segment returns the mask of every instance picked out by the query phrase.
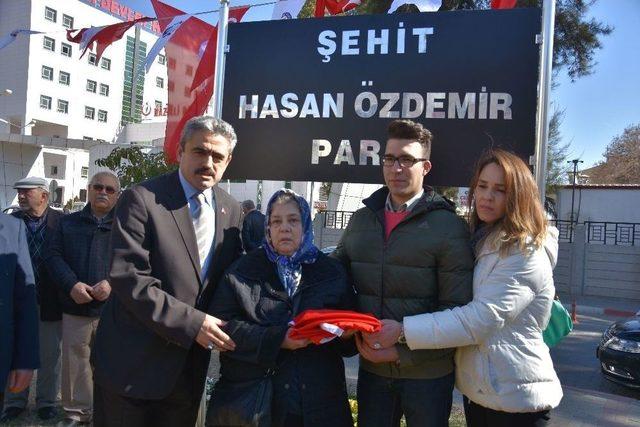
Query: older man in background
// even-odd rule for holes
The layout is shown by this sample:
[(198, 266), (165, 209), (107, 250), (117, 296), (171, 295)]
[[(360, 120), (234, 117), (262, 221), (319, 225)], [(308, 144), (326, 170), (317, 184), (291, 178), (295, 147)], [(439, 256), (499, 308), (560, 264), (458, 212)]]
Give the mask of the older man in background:
[(120, 186), (118, 178), (110, 172), (99, 172), (92, 177), (88, 186), (88, 203), (83, 210), (69, 215), (61, 219), (51, 241), (46, 262), (47, 267), (51, 275), (57, 278), (63, 314), (62, 323), (63, 348), (62, 353), (62, 401), (66, 418), (61, 424), (67, 426), (87, 424), (91, 421), (93, 409), (93, 381), (90, 360), (91, 345), (94, 339), (102, 307), (111, 292), (108, 276), (110, 261), (109, 240), (113, 218), (113, 210), (120, 192)]
[[(38, 417), (44, 421), (55, 417), (57, 412), (55, 407), (60, 386), (60, 369), (62, 314), (58, 298), (55, 277), (50, 276), (44, 267), (43, 262), (49, 241), (63, 213), (48, 207), (49, 193), (47, 182), (44, 178), (28, 177), (16, 182), (14, 187), (17, 191), (20, 210), (11, 214), (24, 222), (26, 230), (26, 239), (34, 272), (39, 306), (40, 322), (39, 326), (40, 368), (37, 375), (36, 392), (36, 404)], [(29, 387), (18, 393), (7, 393), (4, 412), (0, 418), (0, 422), (7, 422), (19, 417), (28, 403)]]

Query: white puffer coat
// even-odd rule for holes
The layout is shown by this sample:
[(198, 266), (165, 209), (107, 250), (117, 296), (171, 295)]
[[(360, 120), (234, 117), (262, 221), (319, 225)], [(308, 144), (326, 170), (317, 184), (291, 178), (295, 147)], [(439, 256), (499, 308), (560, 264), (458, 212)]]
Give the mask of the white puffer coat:
[(506, 258), (485, 245), (477, 257), (473, 282), (474, 301), (464, 306), (445, 311), (412, 316), (404, 318), (404, 332), (410, 349), (422, 349), (458, 347), (456, 354), (456, 387), (473, 402), (491, 409), (507, 412), (536, 412), (557, 407), (563, 395), (559, 380), (554, 370), (548, 347), (543, 342), (542, 333), (549, 321), (551, 306), (555, 293), (552, 270), (556, 263), (558, 246), (556, 228), (550, 228), (543, 248), (535, 249), (531, 246), (526, 254), (514, 247)]

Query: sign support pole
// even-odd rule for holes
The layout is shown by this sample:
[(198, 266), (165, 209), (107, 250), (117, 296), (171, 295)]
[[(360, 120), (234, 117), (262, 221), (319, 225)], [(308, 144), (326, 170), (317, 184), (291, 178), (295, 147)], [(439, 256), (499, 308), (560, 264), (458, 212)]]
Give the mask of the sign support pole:
[(217, 52), (214, 88), (214, 99), (215, 97), (213, 112), (213, 116), (220, 119), (222, 115), (222, 109), (224, 80), (225, 58), (227, 43), (227, 35), (229, 8), (229, 0), (220, 0), (220, 6), (218, 25)]
[(542, 42), (540, 68), (540, 76), (538, 88), (538, 103), (536, 127), (535, 173), (536, 182), (539, 189), (541, 200), (544, 207), (545, 197), (546, 174), (547, 152), (547, 146), (549, 122), (548, 114), (549, 106), (549, 95), (551, 83), (553, 56), (553, 47), (555, 16), (555, 0), (543, 0), (542, 35)]

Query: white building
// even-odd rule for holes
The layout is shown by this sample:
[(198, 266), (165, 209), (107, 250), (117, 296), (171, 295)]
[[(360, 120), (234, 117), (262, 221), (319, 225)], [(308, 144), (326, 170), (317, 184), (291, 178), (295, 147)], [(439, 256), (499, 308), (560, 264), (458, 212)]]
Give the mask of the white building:
[[(94, 53), (88, 52), (80, 59), (79, 45), (66, 41), (66, 29), (113, 24), (140, 16), (129, 8), (114, 1), (84, 0), (23, 0), (19, 1), (0, 1), (0, 35), (5, 35), (19, 28), (45, 32), (29, 36), (21, 35), (11, 44), (0, 51), (0, 208), (16, 202), (16, 193), (11, 187), (15, 181), (28, 175), (44, 177), (56, 181), (58, 198), (61, 204), (74, 197), (84, 198), (83, 191), (87, 185), (85, 174), (89, 167), (88, 144), (77, 140), (87, 140), (113, 142), (124, 124), (139, 121), (166, 121), (162, 114), (167, 102), (167, 76), (165, 56), (159, 56), (148, 74), (139, 73), (135, 89), (133, 83), (133, 68), (144, 61), (147, 53), (157, 38), (150, 23), (141, 29), (128, 31), (123, 38), (107, 48), (98, 63)], [(17, 134), (44, 138), (16, 138)], [(58, 145), (48, 145), (53, 137)], [(136, 42), (136, 31), (140, 38)]]
[(573, 200), (573, 219), (581, 223), (586, 221), (597, 222), (640, 223), (640, 212), (637, 207), (640, 199), (640, 185), (632, 184), (580, 184), (575, 186), (575, 190), (571, 185), (564, 185), (557, 191), (556, 206), (559, 220), (570, 221), (572, 212), (572, 198)]

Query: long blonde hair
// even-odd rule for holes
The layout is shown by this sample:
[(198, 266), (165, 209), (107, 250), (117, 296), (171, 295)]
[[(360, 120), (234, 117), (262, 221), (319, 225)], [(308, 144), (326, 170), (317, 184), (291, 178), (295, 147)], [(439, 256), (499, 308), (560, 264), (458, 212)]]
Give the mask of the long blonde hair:
[(469, 220), (471, 231), (476, 231), (482, 224), (475, 208), (475, 192), (479, 179), (480, 174), (486, 165), (493, 163), (502, 168), (504, 175), (504, 180), (506, 200), (505, 215), (494, 224), (494, 230), (480, 243), (493, 244), (504, 257), (511, 247), (516, 246), (524, 252), (528, 245), (532, 244), (537, 248), (541, 246), (545, 238), (547, 227), (547, 221), (540, 198), (538, 187), (530, 170), (523, 160), (513, 153), (500, 149), (493, 149), (484, 153), (478, 161), (470, 186), (468, 201), (469, 205)]

